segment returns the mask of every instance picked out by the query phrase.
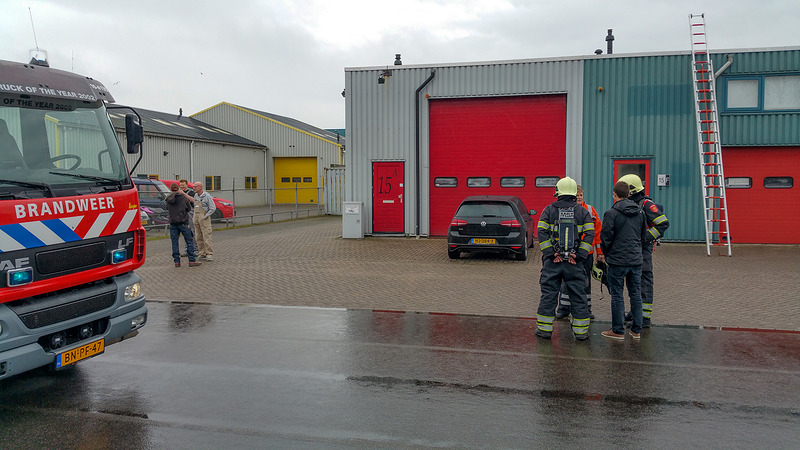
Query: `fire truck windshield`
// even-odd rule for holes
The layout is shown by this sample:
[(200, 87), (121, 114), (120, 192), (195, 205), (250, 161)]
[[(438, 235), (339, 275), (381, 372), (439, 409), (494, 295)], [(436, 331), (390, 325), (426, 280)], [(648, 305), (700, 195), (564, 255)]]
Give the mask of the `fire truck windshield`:
[(0, 106), (0, 197), (27, 198), (55, 197), (105, 192), (131, 186), (125, 162), (114, 130), (103, 105), (95, 103), (89, 107), (80, 103), (56, 105), (45, 102), (33, 102), (47, 109), (32, 107), (10, 107)]

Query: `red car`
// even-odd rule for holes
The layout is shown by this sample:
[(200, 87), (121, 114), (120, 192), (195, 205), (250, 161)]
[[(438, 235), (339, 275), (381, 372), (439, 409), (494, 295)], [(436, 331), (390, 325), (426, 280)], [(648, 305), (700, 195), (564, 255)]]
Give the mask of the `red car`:
[[(227, 200), (215, 197), (214, 198), (214, 202), (217, 209), (212, 215), (212, 220), (215, 220), (225, 218), (232, 218), (234, 214), (234, 204)], [(160, 179), (168, 188), (173, 182), (179, 184), (179, 181), (175, 180)]]

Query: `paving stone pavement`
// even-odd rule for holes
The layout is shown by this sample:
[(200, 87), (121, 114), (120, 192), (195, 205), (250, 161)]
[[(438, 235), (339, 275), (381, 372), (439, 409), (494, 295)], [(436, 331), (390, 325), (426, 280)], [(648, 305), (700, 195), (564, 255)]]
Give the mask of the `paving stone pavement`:
[[(197, 267), (174, 267), (169, 239), (155, 237), (147, 242), (147, 263), (139, 270), (148, 300), (220, 303), (245, 303), (518, 317), (535, 317), (540, 293), (538, 281), (541, 263), (538, 251), (522, 262), (495, 255), (463, 255), (460, 260), (449, 260), (446, 250), (446, 240), (439, 238), (391, 237), (341, 238), (341, 216), (314, 216), (306, 218), (242, 228), (216, 229), (213, 235), (216, 260)], [(654, 324), (791, 330), (800, 331), (800, 291), (797, 265), (800, 261), (800, 245), (734, 245), (732, 257), (714, 255), (709, 257), (703, 244), (664, 243), (655, 252), (655, 277)], [(610, 295), (593, 280), (593, 311), (598, 321), (610, 321)]]

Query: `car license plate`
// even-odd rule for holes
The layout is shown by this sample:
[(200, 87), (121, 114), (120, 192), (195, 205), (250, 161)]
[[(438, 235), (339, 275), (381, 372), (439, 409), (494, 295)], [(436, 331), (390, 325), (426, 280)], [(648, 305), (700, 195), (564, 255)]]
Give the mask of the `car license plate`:
[(73, 349), (56, 354), (56, 369), (62, 368), (73, 364), (77, 362), (102, 353), (104, 352), (104, 339), (100, 339)]
[(496, 239), (478, 238), (473, 238), (471, 241), (472, 244), (496, 245)]

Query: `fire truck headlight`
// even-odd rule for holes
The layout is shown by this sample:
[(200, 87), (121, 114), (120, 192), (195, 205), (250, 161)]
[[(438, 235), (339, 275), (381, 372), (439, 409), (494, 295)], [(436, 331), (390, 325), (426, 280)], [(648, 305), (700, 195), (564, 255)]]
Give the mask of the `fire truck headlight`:
[(124, 301), (128, 302), (138, 298), (143, 295), (141, 287), (141, 283), (135, 283), (130, 285), (125, 288), (124, 297)]
[(114, 264), (118, 264), (124, 262), (127, 258), (127, 253), (126, 249), (122, 248), (123, 249), (117, 249), (112, 251), (111, 254), (111, 263)]
[(146, 320), (146, 315), (140, 315), (142, 316), (138, 316), (131, 320), (131, 329), (134, 330), (141, 327), (145, 324)]
[(8, 270), (7, 273), (7, 286), (12, 287), (20, 286), (31, 283), (33, 280), (33, 271), (32, 267), (23, 267), (23, 268)]

